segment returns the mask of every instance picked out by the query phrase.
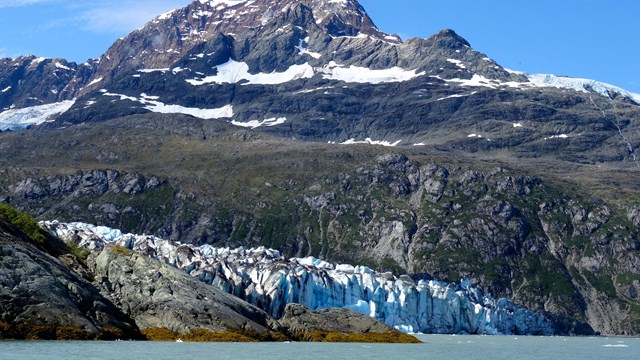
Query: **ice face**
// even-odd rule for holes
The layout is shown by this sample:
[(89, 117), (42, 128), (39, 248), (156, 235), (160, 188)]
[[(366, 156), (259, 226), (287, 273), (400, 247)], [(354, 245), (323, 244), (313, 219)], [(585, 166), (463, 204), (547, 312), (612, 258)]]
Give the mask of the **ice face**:
[(198, 247), (172, 242), (152, 236), (144, 235), (123, 234), (119, 230), (79, 223), (59, 223), (54, 221), (40, 223), (51, 232), (65, 241), (76, 241), (79, 245), (92, 249), (100, 249), (110, 243), (121, 245), (181, 269), (202, 281), (228, 293), (235, 295), (263, 309), (276, 318), (282, 317), (286, 304), (297, 303), (315, 309), (343, 307), (368, 315), (404, 332), (413, 332), (451, 334), (463, 333), (476, 334), (528, 334), (551, 335), (553, 331), (550, 321), (540, 314), (527, 310), (505, 299), (495, 299), (486, 295), (467, 280), (463, 280), (459, 283), (447, 283), (436, 280), (415, 280), (406, 275), (397, 277), (390, 273), (377, 272), (367, 267), (344, 264), (332, 264), (314, 257), (285, 259), (278, 251), (262, 247), (249, 249), (216, 248), (208, 245)]

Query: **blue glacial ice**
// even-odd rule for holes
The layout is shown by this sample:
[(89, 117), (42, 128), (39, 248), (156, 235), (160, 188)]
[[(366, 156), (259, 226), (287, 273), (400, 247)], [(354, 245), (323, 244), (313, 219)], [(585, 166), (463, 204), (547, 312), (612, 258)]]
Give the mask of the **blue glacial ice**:
[(553, 334), (552, 322), (541, 314), (519, 306), (506, 299), (495, 299), (485, 294), (466, 280), (456, 283), (447, 283), (435, 280), (415, 280), (405, 275), (397, 277), (390, 273), (377, 272), (367, 267), (342, 264), (333, 264), (313, 257), (286, 259), (276, 250), (263, 248), (245, 249), (216, 248), (206, 244), (198, 247), (173, 242), (152, 236), (125, 234), (118, 230), (79, 223), (61, 223), (53, 221), (40, 224), (63, 240), (91, 249), (98, 250), (110, 243), (124, 246), (132, 250), (160, 260), (183, 270), (202, 281), (259, 307), (268, 312), (275, 318), (281, 318), (287, 303), (298, 303), (315, 310), (325, 308), (344, 307), (373, 317), (404, 332), (415, 333), (456, 334), (460, 333), (477, 334), (516, 334), (549, 335)]

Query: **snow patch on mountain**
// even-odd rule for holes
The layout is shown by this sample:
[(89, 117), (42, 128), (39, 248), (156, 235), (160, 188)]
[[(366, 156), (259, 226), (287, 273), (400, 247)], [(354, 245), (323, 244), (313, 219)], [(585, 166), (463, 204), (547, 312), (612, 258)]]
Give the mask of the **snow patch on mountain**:
[(440, 98), (439, 98), (435, 101), (440, 101), (453, 98), (459, 98), (471, 96), (476, 94), (478, 92), (476, 91), (475, 91), (468, 94), (455, 94)]
[(184, 114), (189, 115), (203, 119), (212, 119), (231, 118), (234, 114), (232, 105), (227, 105), (220, 108), (209, 109), (185, 107), (180, 105), (174, 105), (168, 104), (158, 101), (159, 97), (146, 95), (144, 93), (138, 98), (125, 95), (106, 92), (102, 92), (104, 96), (108, 96), (119, 97), (121, 101), (126, 100), (143, 104), (145, 109), (155, 113), (178, 114)]
[(0, 130), (21, 130), (33, 125), (38, 125), (53, 120), (53, 118), (65, 112), (71, 108), (75, 102), (75, 100), (67, 100), (67, 101), (19, 109), (10, 109), (1, 113), (0, 114)]
[(313, 257), (285, 259), (278, 251), (264, 248), (244, 249), (215, 248), (210, 245), (196, 246), (171, 242), (154, 236), (125, 234), (118, 230), (79, 223), (64, 224), (55, 222), (40, 222), (46, 229), (66, 242), (73, 242), (82, 247), (99, 250), (110, 244), (116, 244), (157, 259), (183, 270), (202, 281), (228, 293), (236, 295), (268, 312), (276, 318), (281, 317), (287, 303), (298, 303), (315, 310), (336, 307), (349, 308), (375, 318), (405, 332), (491, 334), (526, 334), (549, 335), (553, 333), (551, 322), (542, 315), (518, 306), (505, 299), (497, 300), (473, 287), (470, 281), (464, 280), (459, 283), (447, 283), (436, 280), (414, 280), (405, 275), (397, 277), (390, 273), (379, 273), (367, 267), (344, 264), (333, 264)]
[(57, 62), (54, 64), (56, 68), (69, 71), (75, 71), (75, 70), (68, 67), (58, 62)]
[(221, 10), (228, 7), (232, 7), (238, 5), (249, 2), (250, 3), (246, 5), (248, 5), (254, 2), (255, 1), (243, 0), (200, 0), (198, 1), (202, 4), (207, 4), (211, 7), (216, 9), (217, 10)]
[(9, 86), (4, 89), (0, 91), (1, 93), (5, 93), (9, 91), (12, 87), (13, 86)]
[(168, 11), (162, 14), (157, 17), (158, 20), (165, 20), (171, 18), (172, 14), (178, 9), (174, 9), (169, 11)]
[(493, 89), (498, 89), (502, 87), (521, 88), (531, 88), (536, 86), (530, 83), (510, 81), (502, 81), (494, 79), (490, 79), (478, 74), (473, 74), (472, 79), (462, 79), (458, 78), (450, 79), (441, 79), (448, 83), (456, 83), (460, 86), (469, 87), (485, 87)]
[(101, 77), (96, 79), (95, 79), (91, 81), (91, 82), (87, 84), (87, 88), (89, 86), (91, 86), (100, 82), (103, 80), (103, 77)]
[(462, 61), (455, 59), (447, 59), (447, 62), (454, 64), (459, 68), (463, 70), (466, 70), (466, 66), (464, 65)]
[(305, 46), (305, 43), (308, 43), (310, 38), (306, 37), (305, 39), (300, 39), (299, 44), (299, 45), (295, 48), (299, 50), (299, 55), (308, 55), (316, 59), (318, 59), (323, 56), (322, 55), (322, 54), (314, 52), (309, 51)]
[(141, 69), (137, 70), (138, 72), (145, 73), (162, 72), (166, 72), (170, 70), (169, 68), (160, 68), (158, 69)]
[(34, 59), (33, 59), (31, 63), (32, 64), (38, 64), (48, 59), (44, 57), (39, 57)]
[(561, 134), (559, 135), (555, 135), (548, 137), (544, 138), (544, 140), (559, 139), (568, 139), (569, 137), (569, 135), (565, 134)]
[(190, 84), (196, 86), (210, 84), (235, 84), (243, 81), (247, 84), (268, 85), (280, 84), (299, 79), (312, 77), (314, 73), (313, 69), (309, 64), (295, 65), (283, 72), (262, 73), (254, 74), (249, 73), (249, 67), (246, 63), (233, 60), (229, 60), (227, 63), (217, 66), (217, 74), (212, 76), (208, 76), (201, 79), (191, 79), (185, 80)]
[[(190, 84), (196, 86), (211, 84), (232, 84), (244, 82), (244, 84), (267, 85), (283, 84), (294, 80), (310, 78), (320, 73), (324, 79), (342, 81), (350, 83), (366, 83), (373, 84), (408, 81), (426, 73), (423, 72), (417, 73), (416, 70), (410, 71), (397, 67), (388, 69), (376, 70), (355, 66), (345, 67), (332, 61), (326, 66), (319, 68), (315, 68), (308, 64), (293, 65), (283, 72), (250, 74), (248, 64), (230, 59), (228, 62), (217, 66), (217, 75), (185, 80)], [(143, 72), (160, 71), (166, 71), (163, 69), (148, 69)]]
[(402, 142), (402, 140), (398, 140), (398, 141), (392, 143), (392, 142), (382, 140), (382, 141), (377, 140), (373, 140), (370, 138), (366, 138), (365, 140), (359, 141), (354, 139), (350, 139), (344, 142), (340, 143), (342, 145), (365, 144), (374, 145), (379, 145), (387, 147), (394, 147), (398, 145)]
[(324, 87), (319, 87), (317, 88), (300, 90), (293, 93), (294, 95), (311, 93), (314, 92), (318, 91), (334, 89), (336, 87), (332, 86), (322, 86)]
[(365, 83), (374, 84), (398, 82), (403, 82), (411, 80), (417, 77), (425, 75), (425, 72), (416, 73), (416, 70), (405, 70), (399, 67), (395, 67), (387, 69), (377, 70), (356, 66), (344, 67), (332, 61), (320, 71), (325, 79), (336, 80), (351, 83)]
[(286, 117), (275, 118), (275, 117), (259, 121), (261, 120), (253, 120), (246, 122), (232, 121), (231, 123), (236, 126), (252, 128), (253, 129), (264, 126), (270, 127), (278, 125), (283, 124), (287, 121)]

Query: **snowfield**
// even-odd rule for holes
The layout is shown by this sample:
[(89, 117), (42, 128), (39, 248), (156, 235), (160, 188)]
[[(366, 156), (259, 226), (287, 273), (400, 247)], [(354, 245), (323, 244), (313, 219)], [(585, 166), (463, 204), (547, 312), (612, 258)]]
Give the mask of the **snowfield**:
[(314, 68), (308, 63), (293, 65), (283, 72), (261, 73), (253, 74), (249, 73), (249, 67), (246, 63), (230, 60), (226, 63), (217, 66), (217, 75), (185, 80), (190, 84), (196, 86), (210, 84), (232, 84), (239, 83), (259, 85), (270, 85), (283, 84), (294, 80), (310, 78), (320, 73), (325, 79), (342, 81), (350, 83), (364, 83), (375, 84), (407, 81), (426, 74), (424, 72), (418, 73), (414, 70), (410, 71), (395, 67), (389, 69), (377, 70), (355, 66), (345, 67), (334, 62), (320, 68)]

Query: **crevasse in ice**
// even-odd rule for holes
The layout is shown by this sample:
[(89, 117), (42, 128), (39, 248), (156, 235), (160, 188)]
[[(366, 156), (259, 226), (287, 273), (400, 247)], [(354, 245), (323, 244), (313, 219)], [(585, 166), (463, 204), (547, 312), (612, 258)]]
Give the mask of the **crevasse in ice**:
[(414, 280), (406, 275), (397, 277), (390, 273), (376, 272), (367, 267), (342, 264), (335, 265), (312, 257), (285, 259), (278, 251), (264, 248), (244, 249), (217, 248), (207, 245), (197, 247), (173, 242), (152, 236), (125, 234), (118, 230), (79, 223), (61, 223), (53, 221), (40, 223), (53, 234), (68, 242), (72, 241), (81, 246), (99, 250), (109, 243), (118, 244), (145, 255), (158, 259), (183, 270), (202, 281), (228, 293), (235, 295), (261, 308), (277, 318), (282, 316), (286, 303), (298, 303), (313, 309), (337, 307), (348, 308), (373, 317), (404, 332), (452, 334), (460, 333), (479, 334), (525, 334), (548, 335), (553, 333), (551, 322), (542, 315), (519, 306), (506, 299), (495, 299), (482, 293), (468, 281), (464, 280), (459, 283), (447, 283), (435, 280)]

